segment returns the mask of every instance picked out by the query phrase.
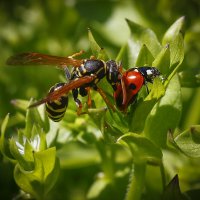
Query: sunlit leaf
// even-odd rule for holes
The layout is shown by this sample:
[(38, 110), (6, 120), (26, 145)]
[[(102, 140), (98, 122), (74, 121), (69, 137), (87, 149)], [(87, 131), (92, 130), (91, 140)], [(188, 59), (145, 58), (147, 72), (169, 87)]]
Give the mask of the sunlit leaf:
[(53, 186), (55, 183), (57, 179), (59, 167), (59, 163), (56, 157), (56, 153), (55, 148), (51, 148), (44, 151), (34, 153), (35, 161), (35, 167), (33, 171), (29, 171), (29, 172), (25, 171), (18, 165), (16, 165), (14, 172), (14, 176), (15, 180), (20, 187), (22, 189), (26, 192), (30, 194), (37, 199), (43, 199), (45, 196)]
[(183, 30), (183, 26), (185, 22), (185, 17), (181, 17), (173, 23), (169, 28), (164, 35), (162, 43), (164, 44), (162, 45), (165, 45), (171, 42), (174, 38), (175, 37)]

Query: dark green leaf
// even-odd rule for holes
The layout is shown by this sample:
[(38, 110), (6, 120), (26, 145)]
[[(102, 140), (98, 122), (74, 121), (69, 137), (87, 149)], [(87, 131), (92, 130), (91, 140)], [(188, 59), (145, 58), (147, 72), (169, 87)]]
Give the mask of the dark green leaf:
[(195, 87), (200, 87), (200, 69), (198, 68), (192, 68), (194, 69), (189, 69), (182, 71), (178, 74), (180, 78), (181, 86), (184, 87), (192, 88)]
[(165, 200), (187, 200), (188, 198), (182, 194), (181, 193), (179, 183), (178, 175), (176, 175), (167, 186), (164, 191), (162, 195), (162, 198), (160, 199)]

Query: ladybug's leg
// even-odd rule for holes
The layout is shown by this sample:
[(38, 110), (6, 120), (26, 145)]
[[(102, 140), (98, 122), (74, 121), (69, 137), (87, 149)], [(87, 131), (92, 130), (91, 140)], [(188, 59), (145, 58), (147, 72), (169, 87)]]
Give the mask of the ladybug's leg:
[(127, 100), (127, 94), (125, 86), (125, 81), (124, 83), (123, 75), (121, 79), (122, 95), (123, 97), (122, 105), (125, 105)]
[(100, 87), (99, 89), (96, 85), (93, 87), (98, 93), (99, 91), (99, 93), (107, 105), (114, 111), (115, 111), (115, 107), (113, 105), (109, 100), (104, 92)]
[(78, 89), (76, 88), (77, 89), (73, 89), (72, 92), (73, 97), (76, 104), (78, 106), (77, 115), (80, 115), (82, 111), (82, 104), (80, 100), (78, 98)]
[(149, 95), (148, 83), (146, 80), (144, 84), (145, 85), (146, 91)]

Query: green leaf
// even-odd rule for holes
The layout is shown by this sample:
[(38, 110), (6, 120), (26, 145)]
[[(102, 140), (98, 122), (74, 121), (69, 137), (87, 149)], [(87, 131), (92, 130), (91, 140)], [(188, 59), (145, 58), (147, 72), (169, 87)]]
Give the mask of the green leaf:
[(193, 88), (194, 87), (200, 87), (200, 69), (198, 68), (194, 68), (192, 69), (187, 69), (183, 71), (182, 71), (178, 74), (180, 79), (181, 85), (183, 87)]
[(87, 195), (87, 199), (91, 199), (98, 198), (103, 191), (110, 183), (108, 180), (103, 177), (101, 177), (97, 179), (92, 185), (89, 190)]
[(16, 182), (22, 190), (30, 194), (37, 199), (43, 199), (53, 186), (57, 180), (59, 168), (59, 163), (57, 158), (56, 157), (56, 150), (55, 148), (51, 148), (44, 151), (34, 153), (35, 163), (35, 167), (33, 171), (24, 171), (19, 165), (15, 165), (14, 176)]
[(7, 114), (2, 123), (1, 128), (0, 146), (1, 153), (5, 156), (4, 157), (8, 159), (9, 161), (14, 162), (16, 161), (14, 160), (9, 148), (10, 148), (10, 146), (9, 142), (6, 138), (5, 136), (6, 132), (6, 128), (8, 124), (9, 118), (9, 114)]
[(175, 75), (171, 80), (167, 88), (164, 96), (156, 103), (146, 119), (144, 130), (145, 135), (159, 146), (163, 147), (166, 145), (167, 133), (169, 129), (173, 130), (177, 125), (179, 121), (181, 113), (182, 108), (181, 97), (180, 85), (177, 74), (176, 76)]
[(131, 47), (131, 53), (133, 56), (133, 62), (135, 63), (136, 58), (140, 48), (144, 45), (147, 47), (153, 56), (154, 58), (161, 50), (161, 46), (155, 34), (151, 29), (143, 27), (136, 23), (127, 19), (128, 20), (126, 20), (131, 31), (132, 37), (131, 36), (132, 41), (128, 43)]
[(92, 51), (92, 53), (97, 59), (108, 60), (108, 57), (105, 51), (102, 47), (99, 46), (94, 37), (90, 29), (88, 29), (88, 38), (90, 43), (90, 47)]
[(88, 113), (91, 118), (93, 121), (101, 131), (103, 133), (104, 133), (105, 123), (105, 115), (107, 110), (104, 106), (104, 108), (94, 109), (88, 109)]
[(177, 136), (174, 140), (175, 144), (179, 147), (182, 152), (188, 156), (193, 157), (200, 157), (200, 125), (195, 125), (186, 130), (182, 133)]
[(117, 142), (128, 147), (131, 152), (133, 157), (133, 161), (136, 163), (152, 162), (159, 165), (161, 163), (162, 159), (162, 153), (160, 148), (159, 148), (153, 143), (148, 139), (140, 135), (133, 133), (128, 133), (119, 138)]
[(155, 78), (152, 88), (149, 94), (145, 99), (143, 102), (139, 102), (135, 105), (134, 106), (135, 108), (133, 112), (130, 112), (130, 117), (129, 119), (131, 120), (129, 124), (130, 130), (132, 131), (141, 133), (143, 131), (146, 119), (149, 113), (158, 99), (162, 96), (163, 96), (164, 92), (165, 92), (164, 87), (159, 78)]
[(181, 193), (179, 183), (178, 175), (176, 175), (170, 182), (165, 189), (162, 195), (162, 198), (160, 199), (165, 200), (187, 200), (188, 198), (182, 194)]
[(178, 33), (180, 34), (175, 35), (169, 44), (170, 46), (170, 65), (172, 68), (173, 69), (175, 65), (176, 67), (176, 72), (177, 70), (177, 66), (179, 66), (182, 62), (184, 58), (184, 41), (182, 33)]
[(37, 108), (31, 108), (27, 110), (26, 115), (26, 122), (25, 131), (24, 133), (27, 138), (30, 138), (31, 136), (33, 125), (34, 123), (40, 126), (40, 127), (44, 127), (44, 122), (43, 122), (40, 114)]
[(138, 66), (143, 66), (148, 65), (146, 66), (151, 66), (154, 58), (153, 57), (151, 53), (148, 49), (146, 45), (144, 44), (141, 48), (135, 65)]
[(21, 110), (26, 111), (29, 104), (29, 101), (20, 99), (15, 99), (10, 102), (16, 107)]
[(171, 42), (174, 38), (175, 37), (182, 31), (184, 23), (185, 23), (185, 17), (182, 17), (180, 18), (173, 23), (169, 28), (164, 35), (162, 42), (163, 45), (165, 45)]
[(152, 64), (152, 66), (157, 67), (162, 73), (163, 74), (167, 74), (169, 72), (170, 62), (170, 50), (169, 45), (165, 45), (167, 46), (163, 47), (159, 54), (158, 54)]
[[(25, 148), (23, 145), (16, 141), (14, 140), (16, 139), (12, 138), (10, 140), (10, 150), (13, 156), (16, 160), (22, 169), (29, 171), (33, 170), (34, 167), (33, 160), (34, 162), (33, 158), (33, 154), (30, 155), (30, 150), (32, 153), (32, 147), (27, 145), (26, 146)], [(28, 149), (28, 148), (30, 148), (29, 152)], [(26, 155), (25, 156), (25, 151), (26, 151)], [(26, 147), (26, 150), (25, 149)]]
[(152, 88), (150, 92), (146, 98), (145, 97), (145, 101), (146, 101), (154, 99), (158, 99), (165, 94), (164, 84), (163, 86), (161, 79), (158, 77), (157, 76), (154, 80)]

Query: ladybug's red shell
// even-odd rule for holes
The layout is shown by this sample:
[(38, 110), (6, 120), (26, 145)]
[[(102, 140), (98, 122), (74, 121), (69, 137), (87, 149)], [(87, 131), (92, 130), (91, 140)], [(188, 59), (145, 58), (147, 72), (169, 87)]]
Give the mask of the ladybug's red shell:
[(145, 80), (143, 75), (135, 69), (131, 69), (133, 70), (125, 71), (127, 72), (123, 73), (122, 78), (124, 82), (126, 94), (126, 100), (123, 105), (123, 96), (122, 85), (120, 84), (117, 85), (117, 89), (114, 92), (114, 98), (117, 105), (120, 110), (125, 111), (126, 111), (127, 107), (135, 100), (136, 96), (143, 85)]

